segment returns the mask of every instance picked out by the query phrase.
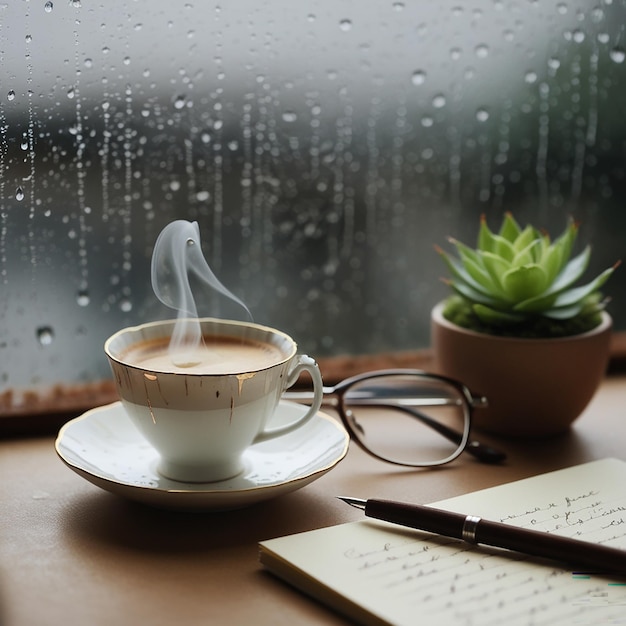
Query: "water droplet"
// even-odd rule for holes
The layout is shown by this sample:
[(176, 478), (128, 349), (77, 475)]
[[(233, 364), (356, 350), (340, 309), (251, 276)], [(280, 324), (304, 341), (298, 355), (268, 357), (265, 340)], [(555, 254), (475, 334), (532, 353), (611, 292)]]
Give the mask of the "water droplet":
[(405, 4), (402, 2), (394, 2), (393, 5), (393, 9), (398, 12), (403, 11), (405, 7)]
[(77, 293), (77, 301), (78, 305), (82, 307), (86, 307), (90, 302), (90, 298), (89, 294), (87, 290), (82, 290)]
[(600, 43), (605, 44), (609, 43), (610, 39), (610, 38), (609, 34), (605, 32), (598, 33), (597, 38), (597, 39)]
[(38, 328), (36, 332), (38, 341), (42, 345), (49, 345), (53, 342), (54, 338), (54, 332), (52, 328), (48, 326), (44, 326)]
[(489, 54), (489, 46), (485, 44), (479, 44), (479, 45), (475, 47), (475, 55), (479, 58), (486, 58)]
[(179, 110), (184, 108), (185, 107), (187, 103), (186, 96), (182, 95), (179, 95), (175, 97), (174, 103), (174, 107)]
[(482, 108), (477, 110), (476, 115), (476, 119), (480, 122), (486, 122), (489, 118), (489, 113), (486, 109)]
[(559, 68), (561, 64), (560, 60), (557, 58), (553, 57), (548, 60), (548, 67), (551, 69), (555, 70)]
[(610, 51), (610, 57), (613, 62), (618, 63), (623, 63), (626, 57), (626, 54), (624, 50), (617, 47)]
[(450, 56), (452, 60), (458, 60), (461, 56), (462, 52), (461, 48), (455, 47), (450, 50)]
[(53, 8), (53, 2), (49, 0), (44, 4), (44, 8), (45, 12), (49, 13), (52, 12)]
[(576, 29), (573, 33), (573, 40), (577, 43), (582, 43), (585, 39), (585, 32), (579, 29)]
[(72, 3), (73, 7), (77, 8), (81, 8), (82, 7), (81, 0), (72, 0)]
[(176, 180), (172, 180), (169, 185), (169, 186), (172, 191), (176, 191), (180, 190), (181, 186), (181, 185), (180, 181)]
[(446, 99), (444, 95), (443, 94), (439, 94), (434, 97), (432, 101), (432, 105), (436, 108), (443, 108), (446, 104)]
[(421, 125), (426, 128), (431, 127), (433, 126), (434, 122), (433, 118), (428, 116), (425, 116), (421, 118)]
[(192, 238), (188, 238), (186, 241), (187, 246), (190, 247), (195, 246), (195, 242)]
[(9, 101), (13, 101), (14, 100), (16, 95), (14, 90), (9, 90), (7, 94), (7, 98)]
[(132, 302), (128, 299), (124, 299), (120, 302), (119, 306), (120, 310), (124, 312), (129, 312), (131, 311), (133, 307)]
[(21, 186), (18, 186), (16, 190), (15, 197), (17, 201), (21, 201), (24, 199), (25, 195), (23, 190)]
[(346, 32), (351, 30), (353, 25), (351, 20), (347, 19), (344, 19), (340, 21), (339, 26), (342, 31)]
[(67, 92), (67, 96), (69, 99), (73, 99), (75, 96), (75, 90), (72, 86)]
[(293, 111), (287, 111), (283, 112), (282, 117), (283, 121), (290, 123), (297, 121), (297, 114)]
[(205, 190), (202, 190), (197, 192), (196, 197), (198, 201), (203, 202), (208, 201), (210, 198), (210, 192)]
[(412, 84), (418, 86), (424, 84), (424, 83), (426, 79), (426, 73), (422, 70), (417, 70), (412, 73), (411, 80)]
[(87, 68), (91, 68), (93, 65), (93, 60), (90, 58), (86, 58), (84, 61), (84, 66)]
[(32, 35), (28, 34), (25, 36), (25, 40), (27, 43), (31, 43), (32, 41)]
[(532, 71), (528, 71), (525, 75), (524, 79), (526, 83), (531, 84), (535, 83), (537, 80), (537, 76), (536, 72)]
[(567, 13), (568, 12), (568, 8), (566, 3), (562, 2), (557, 5), (557, 9), (558, 13), (562, 15)]

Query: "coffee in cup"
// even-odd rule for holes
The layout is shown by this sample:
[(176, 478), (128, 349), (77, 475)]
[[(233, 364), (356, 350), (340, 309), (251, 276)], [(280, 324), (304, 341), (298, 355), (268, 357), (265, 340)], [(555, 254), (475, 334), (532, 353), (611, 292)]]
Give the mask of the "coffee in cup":
[[(323, 394), (321, 374), (314, 359), (297, 353), (297, 344), (283, 332), (253, 323), (205, 318), (199, 320), (201, 342), (195, 347), (177, 355), (171, 352), (169, 343), (177, 320), (160, 321), (120, 330), (107, 340), (105, 346), (119, 396), (131, 420), (146, 439), (160, 453), (159, 472), (168, 478), (186, 482), (206, 482), (224, 480), (243, 471), (242, 454), (250, 445), (291, 432), (310, 420), (319, 410)], [(314, 398), (308, 412), (289, 423), (271, 429), (267, 424), (274, 413), (283, 392), (295, 382), (303, 371), (309, 372), (313, 382)]]

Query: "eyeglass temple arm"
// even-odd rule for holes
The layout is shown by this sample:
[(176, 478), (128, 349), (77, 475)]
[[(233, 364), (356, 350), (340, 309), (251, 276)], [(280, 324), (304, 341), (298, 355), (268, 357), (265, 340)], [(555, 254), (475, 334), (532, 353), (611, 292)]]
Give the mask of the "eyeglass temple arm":
[[(371, 406), (377, 406), (388, 407), (403, 411), (411, 415), (443, 436), (454, 443), (459, 444), (461, 443), (463, 435), (454, 429), (449, 427), (421, 412), (401, 404), (398, 404), (381, 401), (363, 400), (360, 404)], [(492, 447), (475, 440), (470, 440), (467, 444), (464, 450), (482, 462), (489, 463), (499, 463), (506, 459), (505, 453)]]
[[(499, 450), (475, 440), (469, 440), (464, 450), (479, 460), (486, 463), (500, 463), (506, 459), (506, 454)], [(455, 443), (460, 443), (463, 435), (445, 425), (416, 410), (403, 406), (402, 409), (410, 413), (415, 417)]]
[[(462, 434), (452, 429), (420, 412), (405, 406), (367, 399), (368, 400), (362, 400), (362, 404), (370, 406), (392, 406), (397, 409), (402, 410), (418, 419), (454, 443), (459, 444), (462, 439)], [(470, 454), (479, 460), (486, 463), (499, 463), (506, 459), (506, 453), (481, 443), (475, 440), (472, 440), (467, 443), (465, 450)], [(295, 401), (304, 401), (311, 400), (313, 396), (311, 391), (297, 391), (283, 393), (283, 398)], [(331, 395), (335, 390), (332, 388), (324, 388), (324, 396), (323, 405), (337, 407), (337, 399)], [(352, 399), (353, 403), (359, 402)]]

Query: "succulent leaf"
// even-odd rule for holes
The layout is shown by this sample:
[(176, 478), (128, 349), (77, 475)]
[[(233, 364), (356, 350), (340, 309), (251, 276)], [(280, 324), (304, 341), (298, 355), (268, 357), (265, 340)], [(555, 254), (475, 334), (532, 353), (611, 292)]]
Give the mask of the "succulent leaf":
[(451, 288), (464, 298), (470, 301), (492, 307), (497, 307), (501, 303), (499, 299), (491, 297), (473, 288), (465, 283), (452, 280), (448, 283)]
[(510, 270), (502, 278), (503, 286), (511, 301), (518, 302), (526, 300), (535, 297), (543, 292), (547, 285), (547, 277), (544, 271), (539, 265), (532, 264), (516, 267)]
[(595, 293), (608, 279), (615, 269), (612, 267), (604, 271), (593, 280), (586, 284), (560, 293), (554, 302), (552, 308), (568, 307), (577, 302), (581, 302), (589, 296)]
[(519, 225), (510, 212), (506, 212), (499, 233), (500, 236), (512, 243), (516, 241), (520, 235), (522, 231)]
[(516, 254), (512, 262), (513, 266), (532, 264), (538, 264), (539, 256), (536, 252), (536, 248), (540, 247), (540, 241), (536, 239), (535, 240), (531, 240), (529, 244), (519, 250)]
[(513, 323), (518, 323), (523, 320), (523, 316), (505, 312), (480, 304), (476, 304), (472, 307), (474, 312), (481, 321), (487, 324), (499, 326), (500, 325), (507, 325)]
[(510, 263), (496, 254), (485, 251), (481, 251), (480, 254), (482, 265), (490, 276), (494, 284), (498, 286), (498, 290), (500, 293), (504, 293), (504, 289), (501, 281), (502, 277), (511, 267)]
[(515, 240), (511, 242), (516, 253), (518, 254), (533, 244), (538, 243), (537, 239), (535, 235), (535, 230), (530, 225), (523, 230)]
[(489, 278), (485, 273), (484, 277), (486, 280), (481, 282), (482, 276), (476, 271), (479, 280), (473, 277), (474, 270), (478, 268), (468, 267), (468, 263), (463, 263), (459, 260), (450, 256), (444, 251), (439, 248), (439, 252), (447, 266), (452, 276), (460, 283), (466, 285), (476, 292), (483, 293), (488, 295), (492, 289), (489, 283)]

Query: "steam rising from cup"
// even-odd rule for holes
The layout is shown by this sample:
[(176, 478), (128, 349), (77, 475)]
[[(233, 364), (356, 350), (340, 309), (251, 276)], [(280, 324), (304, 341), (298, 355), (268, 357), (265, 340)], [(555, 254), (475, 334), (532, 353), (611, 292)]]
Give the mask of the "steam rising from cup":
[(203, 340), (195, 301), (190, 284), (189, 277), (192, 272), (203, 283), (242, 306), (252, 320), (252, 316), (246, 305), (226, 288), (222, 285), (209, 266), (202, 253), (198, 223), (184, 220), (176, 220), (165, 227), (158, 237), (153, 251), (151, 267), (151, 280), (154, 293), (163, 304), (178, 311), (177, 321), (169, 345), (169, 353), (173, 363), (179, 367), (191, 367), (198, 364), (198, 350), (203, 344)]

